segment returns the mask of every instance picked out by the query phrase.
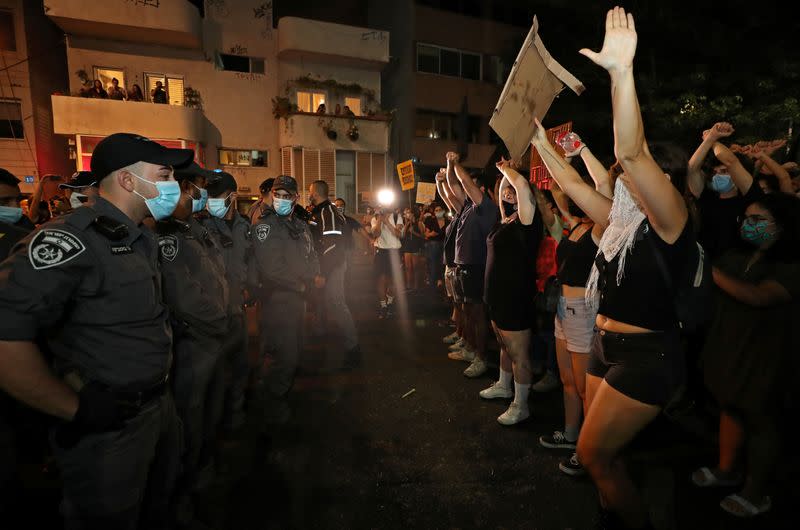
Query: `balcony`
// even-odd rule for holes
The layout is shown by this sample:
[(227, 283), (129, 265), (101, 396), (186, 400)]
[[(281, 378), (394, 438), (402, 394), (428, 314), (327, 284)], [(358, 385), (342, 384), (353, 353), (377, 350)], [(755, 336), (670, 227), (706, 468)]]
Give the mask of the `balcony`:
[(203, 142), (205, 118), (201, 110), (189, 107), (149, 103), (86, 98), (54, 95), (51, 99), (53, 110), (54, 133), (68, 135), (80, 134), (84, 135), (105, 136), (118, 132), (133, 132), (150, 138), (167, 139), (180, 139)]
[[(281, 147), (293, 146), (320, 149), (353, 150), (357, 151), (384, 152), (388, 151), (389, 123), (388, 119), (368, 117), (359, 117), (351, 118), (329, 115), (320, 115), (309, 113), (291, 113), (280, 120), (279, 129), (279, 138)], [(358, 140), (350, 140), (347, 133), (353, 123), (358, 128)], [(336, 139), (331, 139), (328, 135), (327, 126), (331, 126), (331, 130), (336, 131)]]
[(286, 60), (308, 61), (374, 70), (381, 70), (389, 61), (389, 32), (293, 17), (282, 17), (278, 23), (278, 58)]
[[(413, 141), (413, 155), (424, 165), (437, 166), (445, 166), (445, 156), (448, 151), (458, 151), (458, 145), (456, 141), (438, 140), (432, 140), (424, 138), (415, 138)], [(460, 162), (464, 167), (475, 168), (484, 168), (496, 150), (496, 146), (491, 144), (468, 144), (468, 156)]]
[(101, 39), (161, 45), (180, 48), (200, 49), (202, 44), (201, 32), (202, 22), (198, 9), (186, 0), (156, 1), (150, 0), (113, 2), (92, 0), (45, 0), (45, 13), (67, 34)]

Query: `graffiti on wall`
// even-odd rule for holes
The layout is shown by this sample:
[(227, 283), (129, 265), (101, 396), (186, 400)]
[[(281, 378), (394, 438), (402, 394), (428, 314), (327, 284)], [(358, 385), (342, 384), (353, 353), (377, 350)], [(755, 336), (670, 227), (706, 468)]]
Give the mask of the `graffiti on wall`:
[(247, 55), (248, 51), (247, 47), (245, 47), (239, 44), (234, 44), (234, 45), (230, 47), (229, 52), (230, 54), (237, 55)]
[(160, 0), (124, 0), (128, 3), (131, 3), (138, 6), (153, 7), (158, 8), (159, 6)]

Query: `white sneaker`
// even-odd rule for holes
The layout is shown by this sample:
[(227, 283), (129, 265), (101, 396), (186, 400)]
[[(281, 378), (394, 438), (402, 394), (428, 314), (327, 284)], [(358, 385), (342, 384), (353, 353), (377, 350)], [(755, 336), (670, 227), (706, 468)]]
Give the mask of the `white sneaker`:
[(526, 419), (530, 416), (529, 407), (523, 407), (514, 402), (512, 402), (507, 410), (501, 415), (497, 419), (498, 422), (503, 425), (513, 425)]
[(446, 336), (442, 339), (443, 343), (451, 345), (455, 343), (462, 338), (454, 330), (454, 332)]
[(459, 338), (447, 348), (451, 351), (453, 351), (458, 350), (466, 347), (466, 344), (463, 338)]
[(553, 373), (548, 371), (540, 380), (531, 387), (535, 392), (549, 392), (559, 387), (560, 381)]
[(488, 367), (484, 361), (476, 357), (471, 363), (469, 367), (463, 372), (465, 376), (470, 378), (474, 378), (478, 377), (482, 375), (487, 371)]
[(459, 350), (450, 351), (448, 354), (448, 358), (452, 360), (471, 362), (475, 359), (475, 352), (464, 348)]
[(489, 387), (479, 392), (480, 397), (486, 399), (511, 398), (513, 395), (513, 391), (509, 388), (501, 386), (499, 380)]

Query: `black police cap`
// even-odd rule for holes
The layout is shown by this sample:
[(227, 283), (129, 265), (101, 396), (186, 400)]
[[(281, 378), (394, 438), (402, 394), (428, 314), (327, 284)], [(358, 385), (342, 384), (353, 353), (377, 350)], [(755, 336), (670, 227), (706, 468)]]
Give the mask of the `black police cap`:
[(97, 185), (97, 180), (92, 172), (88, 171), (80, 171), (73, 174), (69, 181), (58, 185), (58, 189), (80, 189)]
[(0, 183), (5, 184), (10, 186), (14, 186), (18, 185), (21, 181), (15, 176), (7, 170), (3, 168), (0, 168)]
[(218, 196), (226, 192), (237, 191), (238, 185), (234, 177), (228, 173), (218, 170), (213, 171), (214, 175), (207, 185), (206, 188), (210, 196)]
[(274, 178), (268, 178), (263, 181), (262, 182), (259, 187), (259, 190), (262, 195), (267, 193), (271, 191), (273, 184), (275, 180)]
[(91, 171), (96, 177), (98, 182), (113, 172), (138, 162), (143, 162), (176, 168), (183, 167), (191, 163), (194, 157), (194, 151), (187, 149), (173, 149), (165, 147), (143, 136), (130, 133), (115, 133), (101, 140), (93, 150), (91, 162)]

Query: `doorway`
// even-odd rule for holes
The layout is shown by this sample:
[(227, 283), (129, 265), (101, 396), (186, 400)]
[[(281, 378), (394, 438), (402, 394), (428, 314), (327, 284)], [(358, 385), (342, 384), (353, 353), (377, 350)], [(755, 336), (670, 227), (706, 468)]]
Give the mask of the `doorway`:
[(346, 205), (345, 212), (350, 215), (354, 214), (357, 210), (355, 180), (355, 153), (352, 151), (344, 151), (336, 150), (336, 191), (337, 197), (344, 199)]

